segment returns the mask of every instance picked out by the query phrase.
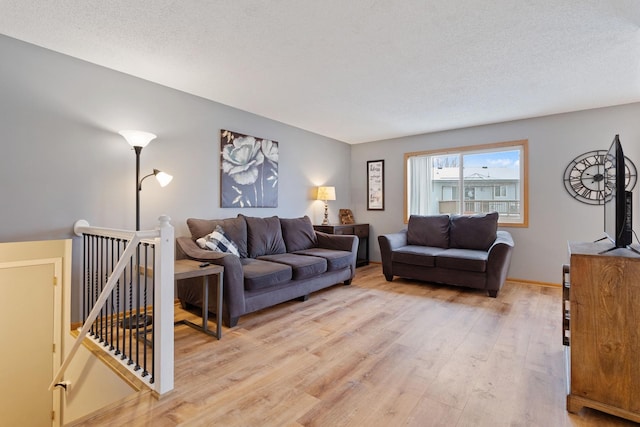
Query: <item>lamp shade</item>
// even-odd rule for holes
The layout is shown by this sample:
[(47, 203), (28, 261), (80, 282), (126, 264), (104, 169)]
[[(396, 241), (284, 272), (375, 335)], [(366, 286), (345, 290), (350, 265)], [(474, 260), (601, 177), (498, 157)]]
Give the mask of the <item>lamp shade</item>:
[(172, 180), (173, 176), (164, 172), (154, 169), (154, 174), (160, 186), (163, 187), (167, 186)]
[(332, 200), (336, 200), (335, 189), (335, 187), (331, 186), (319, 186), (317, 192), (317, 200), (325, 200), (323, 201)]
[(156, 138), (156, 135), (151, 133), (147, 132), (132, 130), (123, 130), (118, 133), (125, 138), (129, 144), (133, 147), (139, 147), (143, 148), (147, 146), (152, 140)]

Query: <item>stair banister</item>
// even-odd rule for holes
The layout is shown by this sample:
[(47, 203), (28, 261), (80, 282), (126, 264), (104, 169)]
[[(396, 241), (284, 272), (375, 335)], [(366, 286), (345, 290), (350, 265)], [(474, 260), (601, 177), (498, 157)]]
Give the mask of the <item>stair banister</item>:
[(58, 382), (60, 382), (65, 372), (85, 337), (91, 328), (93, 323), (96, 319), (117, 282), (118, 279), (123, 272), (129, 260), (135, 253), (137, 246), (141, 239), (138, 235), (138, 233), (134, 233), (121, 258), (120, 258), (95, 304), (84, 323), (82, 328), (74, 343), (69, 353), (68, 353), (49, 386), (49, 390), (53, 390)]
[[(92, 309), (86, 319), (73, 345), (49, 385), (49, 390), (53, 390), (61, 381), (66, 371), (83, 341), (91, 329), (130, 260), (136, 253), (139, 244), (145, 240), (152, 240), (161, 248), (153, 266), (153, 274), (159, 280), (153, 303), (155, 312), (154, 325), (158, 332), (163, 332), (156, 335), (157, 342), (154, 346), (154, 356), (158, 363), (159, 369), (154, 380), (154, 390), (161, 395), (173, 389), (173, 291), (174, 233), (168, 216), (162, 215), (159, 219), (160, 225), (156, 230), (146, 231), (129, 231), (90, 226), (86, 220), (78, 220), (74, 225), (74, 233), (79, 236), (85, 234), (121, 239), (128, 242)], [(147, 265), (143, 274), (147, 274)]]

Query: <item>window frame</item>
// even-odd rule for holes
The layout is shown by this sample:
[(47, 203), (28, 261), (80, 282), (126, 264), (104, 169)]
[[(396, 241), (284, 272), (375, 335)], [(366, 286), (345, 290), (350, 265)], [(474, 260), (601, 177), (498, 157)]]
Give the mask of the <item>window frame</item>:
[(469, 152), (479, 152), (504, 148), (506, 152), (510, 148), (514, 148), (521, 149), (522, 153), (520, 161), (520, 170), (522, 190), (521, 205), (522, 203), (522, 219), (518, 222), (507, 222), (499, 221), (500, 227), (515, 227), (528, 228), (529, 211), (528, 172), (528, 139), (518, 140), (501, 142), (466, 146), (447, 148), (410, 152), (404, 154), (404, 202), (403, 206), (404, 216), (404, 223), (408, 224), (409, 214), (408, 185), (409, 159), (414, 156), (459, 155), (463, 155)]

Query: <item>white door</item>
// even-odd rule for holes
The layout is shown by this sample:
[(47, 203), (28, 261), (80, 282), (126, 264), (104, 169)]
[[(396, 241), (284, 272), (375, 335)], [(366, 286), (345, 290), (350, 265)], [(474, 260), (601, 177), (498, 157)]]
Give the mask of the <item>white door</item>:
[[(47, 390), (55, 371), (60, 364), (60, 290), (61, 284), (54, 285), (55, 278), (60, 277), (61, 259), (49, 259), (0, 263), (0, 341), (2, 348), (0, 356), (0, 411), (3, 426), (38, 426), (59, 425), (60, 414), (59, 391)], [(58, 352), (54, 351), (56, 345)]]

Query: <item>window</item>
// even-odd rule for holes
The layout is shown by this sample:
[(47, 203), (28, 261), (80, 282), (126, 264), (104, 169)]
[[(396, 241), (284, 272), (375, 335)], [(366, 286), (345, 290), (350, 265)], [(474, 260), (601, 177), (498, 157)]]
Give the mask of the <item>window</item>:
[(417, 152), (405, 154), (405, 221), (410, 215), (461, 214), (470, 214), (497, 211), (500, 215), (500, 224), (504, 226), (528, 226), (527, 157), (527, 140), (516, 141), (444, 150)]

